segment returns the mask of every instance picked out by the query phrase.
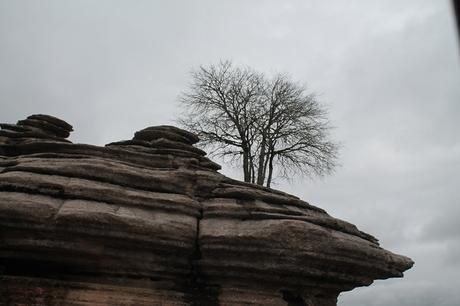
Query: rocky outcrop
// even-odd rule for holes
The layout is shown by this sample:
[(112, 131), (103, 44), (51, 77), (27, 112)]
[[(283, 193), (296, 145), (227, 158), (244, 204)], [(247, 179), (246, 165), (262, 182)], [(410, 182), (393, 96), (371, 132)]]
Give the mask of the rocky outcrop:
[(52, 116), (38, 114), (29, 116), (27, 119), (18, 121), (17, 124), (10, 124), (0, 123), (0, 142), (7, 142), (10, 144), (17, 144), (46, 139), (47, 140), (52, 140), (60, 142), (70, 142), (65, 138), (69, 137), (71, 131), (73, 131), (73, 127), (64, 121)]
[(413, 263), (410, 259), (382, 249), (375, 238), (358, 230), (354, 225), (330, 216), (323, 210), (286, 193), (230, 179), (216, 171), (221, 167), (208, 159), (203, 151), (193, 146), (199, 140), (195, 135), (172, 126), (150, 127), (135, 133), (134, 139), (111, 143), (104, 147), (72, 143), (67, 140), (72, 127), (60, 119), (44, 115), (33, 115), (15, 124), (0, 124), (0, 284), (0, 305), (309, 305), (322, 306), (335, 305), (340, 292), (371, 284), (373, 280), (400, 277)]

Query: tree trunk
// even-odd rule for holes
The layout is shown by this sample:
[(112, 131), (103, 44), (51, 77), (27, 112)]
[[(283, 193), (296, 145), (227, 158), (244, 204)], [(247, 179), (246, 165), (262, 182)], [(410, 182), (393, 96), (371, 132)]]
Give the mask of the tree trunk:
[(270, 159), (269, 156), (271, 156), (271, 150), (269, 146), (269, 150), (270, 151), (266, 152), (265, 157), (263, 168), (263, 172), (264, 178), (265, 179), (267, 172), (268, 163)]
[(255, 183), (255, 172), (254, 163), (254, 159), (251, 153), (249, 159), (249, 164), (251, 176), (251, 183)]
[(269, 160), (269, 171), (267, 181), (266, 187), (270, 187), (272, 179), (273, 173), (273, 162), (274, 156), (275, 155), (271, 154)]
[(257, 185), (264, 185), (265, 177), (265, 171), (264, 167), (266, 155), (266, 144), (265, 135), (264, 135), (261, 142), (261, 146), (259, 158), (258, 163), (257, 183)]
[(247, 151), (248, 150), (243, 149), (243, 166), (244, 178), (244, 182), (251, 182), (251, 175), (249, 161), (249, 155)]

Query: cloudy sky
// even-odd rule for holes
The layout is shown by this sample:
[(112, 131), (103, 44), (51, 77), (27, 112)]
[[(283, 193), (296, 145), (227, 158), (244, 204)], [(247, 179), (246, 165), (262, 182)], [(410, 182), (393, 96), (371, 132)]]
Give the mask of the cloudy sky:
[[(342, 294), (339, 299), (340, 306), (459, 306), (458, 279), (460, 272), (460, 56), (454, 20), (449, 1), (432, 0), (344, 1), (12, 1), (0, 0), (0, 122), (14, 122), (33, 113), (48, 113), (64, 119), (75, 126), (72, 141), (102, 145), (112, 141), (131, 138), (134, 131), (150, 125), (172, 123), (178, 114), (177, 95), (186, 88), (191, 68), (229, 58), (237, 64), (250, 66), (265, 73), (287, 72), (296, 80), (307, 84), (329, 108), (334, 138), (343, 144), (340, 156), (342, 167), (332, 176), (314, 181), (298, 178), (289, 183), (279, 181), (276, 186), (325, 209), (333, 216), (347, 220), (379, 238), (383, 247), (411, 257), (416, 263), (403, 279), (377, 281), (373, 286)], [(235, 169), (225, 167), (223, 173), (236, 177), (240, 174)]]

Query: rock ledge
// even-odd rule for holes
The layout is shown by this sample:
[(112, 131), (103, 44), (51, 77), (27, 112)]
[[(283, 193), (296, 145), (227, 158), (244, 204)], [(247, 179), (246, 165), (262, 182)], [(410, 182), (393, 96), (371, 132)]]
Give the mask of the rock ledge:
[(207, 158), (205, 152), (193, 146), (199, 140), (196, 135), (172, 126), (149, 127), (135, 133), (133, 139), (115, 142), (102, 147), (71, 143), (67, 139), (73, 127), (60, 119), (46, 115), (33, 115), (14, 124), (0, 124), (0, 305), (298, 305), (335, 306), (340, 292), (371, 284), (374, 280), (401, 276), (414, 264), (409, 258), (394, 254), (380, 247), (376, 238), (359, 230), (352, 224), (329, 216), (325, 211), (289, 194), (230, 179), (217, 172), (221, 167)]

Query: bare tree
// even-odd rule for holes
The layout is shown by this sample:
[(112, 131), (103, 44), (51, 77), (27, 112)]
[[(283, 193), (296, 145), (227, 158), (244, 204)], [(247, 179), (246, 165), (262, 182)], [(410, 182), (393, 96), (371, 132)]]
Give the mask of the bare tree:
[(287, 177), (297, 172), (308, 175), (322, 175), (330, 173), (335, 167), (337, 145), (328, 139), (329, 124), (326, 117), (326, 112), (313, 95), (307, 95), (305, 87), (294, 83), (286, 75), (277, 75), (273, 78), (269, 79), (249, 68), (234, 67), (231, 62), (226, 61), (207, 67), (201, 67), (192, 73), (192, 81), (187, 92), (183, 93), (180, 100), (187, 110), (179, 121), (184, 127), (200, 135), (203, 141), (203, 145), (212, 148), (212, 153), (224, 157), (229, 157), (233, 160), (242, 161), (244, 181), (270, 186), (277, 168), (279, 176)]
[(305, 87), (293, 82), (285, 75), (277, 75), (272, 79), (266, 82), (262, 104), (258, 110), (261, 119), (257, 121), (258, 132), (260, 141), (260, 147), (257, 153), (258, 157), (258, 172), (257, 183), (261, 185), (266, 184), (269, 188), (273, 178), (274, 165), (276, 161), (281, 176), (288, 177), (296, 172), (308, 175), (314, 174), (319, 175), (329, 174), (334, 168), (337, 156), (337, 145), (328, 139), (329, 124), (326, 117), (327, 113), (313, 94), (307, 95)]
[(234, 67), (229, 60), (209, 67), (201, 67), (197, 70), (192, 72), (192, 81), (188, 92), (184, 93), (181, 98), (181, 102), (185, 105), (188, 111), (187, 115), (180, 120), (182, 125), (201, 136), (204, 145), (213, 147), (213, 152), (221, 156), (229, 156), (233, 158), (242, 157), (244, 178), (245, 182), (252, 182), (254, 175), (254, 162), (252, 153), (256, 135), (254, 134), (255, 112), (256, 100), (260, 98), (260, 94), (263, 83), (263, 76), (248, 68), (240, 68)]

